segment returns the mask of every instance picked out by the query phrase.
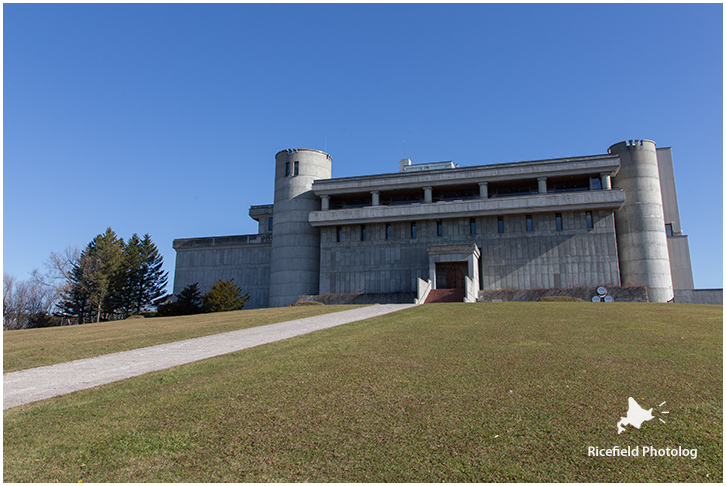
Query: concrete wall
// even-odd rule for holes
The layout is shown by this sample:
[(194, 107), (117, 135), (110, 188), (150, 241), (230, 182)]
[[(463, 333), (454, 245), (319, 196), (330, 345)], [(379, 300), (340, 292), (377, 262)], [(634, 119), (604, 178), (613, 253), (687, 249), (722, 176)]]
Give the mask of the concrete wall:
[(497, 217), (483, 219), (482, 237), (477, 238), (481, 253), (481, 265), (480, 280), (482, 289), (495, 289), (514, 288), (518, 289), (592, 287), (603, 285), (620, 285), (616, 240), (612, 211), (592, 211), (594, 228), (586, 229), (586, 215), (584, 211), (562, 212), (563, 230), (556, 230), (555, 213), (532, 214), (534, 231), (527, 233), (525, 215), (503, 216), (504, 234), (497, 233)]
[(244, 308), (254, 308), (267, 307), (269, 295), (269, 279), (271, 250), (270, 235), (247, 235), (223, 237), (197, 238), (174, 240), (174, 247), (177, 253), (174, 281), (174, 294), (178, 295), (188, 285), (198, 282), (200, 293), (205, 294), (213, 284), (220, 280), (233, 279), (243, 293), (249, 293), (250, 298)]
[(682, 235), (676, 236), (668, 236), (667, 239), (672, 280), (674, 290), (690, 289), (694, 289), (694, 286), (689, 248), (687, 236)]
[(694, 289), (691, 261), (687, 236), (682, 234), (682, 230), (677, 199), (675, 177), (671, 148), (657, 148), (656, 152), (658, 160), (658, 165), (665, 225), (671, 225), (673, 236), (667, 236), (672, 282), (674, 289)]
[(432, 245), (468, 244), (475, 243), (481, 250), (480, 287), (486, 289), (517, 288), (523, 289), (549, 287), (558, 288), (606, 285), (620, 285), (613, 216), (611, 211), (592, 211), (595, 229), (587, 230), (584, 211), (562, 213), (564, 229), (560, 231), (555, 229), (555, 213), (533, 214), (534, 231), (526, 232), (525, 215), (504, 216), (505, 231), (502, 235), (497, 232), (497, 217), (476, 217), (477, 235), (470, 235), (469, 218), (443, 219), (444, 235), (437, 237), (435, 220), (416, 222), (417, 239), (410, 238), (410, 222), (391, 223), (391, 240), (385, 240), (385, 224), (366, 224), (366, 241), (360, 241), (361, 225), (341, 226), (341, 242), (336, 241), (337, 228), (324, 226), (321, 231), (321, 258), (320, 293), (337, 293), (362, 292), (366, 293), (415, 292), (418, 278), (429, 279), (429, 256), (425, 249)]
[(415, 292), (417, 278), (428, 278), (429, 259), (425, 247), (430, 244), (430, 232), (435, 232), (435, 226), (428, 230), (422, 222), (417, 224), (418, 239), (410, 239), (410, 223), (391, 223), (391, 240), (385, 240), (385, 224), (376, 224), (366, 225), (366, 241), (360, 241), (361, 225), (341, 226), (341, 243), (336, 242), (336, 227), (324, 227), (321, 231), (320, 293), (348, 293), (352, 292), (377, 293)]
[(665, 148), (657, 148), (656, 151), (662, 200), (663, 204), (664, 218), (666, 224), (672, 224), (674, 234), (679, 234), (682, 232), (677, 198), (675, 177), (671, 150), (670, 146)]
[(680, 290), (675, 290), (675, 303), (701, 304), (723, 305), (723, 289), (689, 289), (691, 290), (682, 289)]

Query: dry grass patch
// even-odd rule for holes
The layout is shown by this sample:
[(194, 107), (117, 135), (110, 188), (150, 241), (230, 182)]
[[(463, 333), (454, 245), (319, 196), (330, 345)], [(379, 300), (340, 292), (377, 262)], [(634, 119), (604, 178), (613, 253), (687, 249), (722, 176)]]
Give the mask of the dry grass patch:
[[(555, 303), (440, 304), (422, 306), (139, 377), (5, 411), (4, 422), (4, 481), (165, 482), (690, 482), (722, 482), (722, 308), (713, 306)], [(698, 459), (660, 457), (644, 458), (587, 457), (587, 446), (611, 447), (616, 445), (698, 448)], [(666, 402), (669, 413), (665, 424), (653, 419), (618, 436), (616, 423), (626, 412), (629, 395), (648, 408)]]
[(7, 372), (47, 365), (186, 339), (242, 329), (356, 308), (361, 306), (340, 305), (333, 306), (257, 309), (194, 315), (190, 316), (145, 318), (49, 328), (8, 331), (3, 331), (3, 371)]

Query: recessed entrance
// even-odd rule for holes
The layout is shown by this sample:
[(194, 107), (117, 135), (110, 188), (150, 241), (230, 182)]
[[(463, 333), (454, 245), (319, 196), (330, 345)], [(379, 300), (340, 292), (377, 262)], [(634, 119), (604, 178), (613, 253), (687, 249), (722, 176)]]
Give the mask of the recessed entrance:
[(468, 271), (467, 262), (438, 262), (436, 265), (436, 288), (441, 289), (463, 289), (465, 286), (465, 281), (464, 277)]
[(454, 291), (463, 293), (461, 301), (468, 302), (476, 302), (479, 288), (479, 264), (480, 252), (476, 244), (456, 244), (452, 245), (438, 245), (428, 246), (426, 250), (429, 257), (429, 281), (431, 285), (431, 292), (439, 292)]

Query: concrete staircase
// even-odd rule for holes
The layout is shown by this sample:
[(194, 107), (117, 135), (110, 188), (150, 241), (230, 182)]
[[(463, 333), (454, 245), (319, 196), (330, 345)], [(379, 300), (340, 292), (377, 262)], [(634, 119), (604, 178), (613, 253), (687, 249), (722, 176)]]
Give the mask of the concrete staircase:
[(429, 294), (424, 303), (433, 303), (456, 302), (463, 302), (465, 295), (465, 289), (432, 289)]

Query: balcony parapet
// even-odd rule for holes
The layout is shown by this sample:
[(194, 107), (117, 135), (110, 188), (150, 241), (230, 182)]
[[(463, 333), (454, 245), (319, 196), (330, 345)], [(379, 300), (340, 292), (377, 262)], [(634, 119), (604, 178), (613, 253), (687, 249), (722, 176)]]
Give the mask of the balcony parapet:
[(619, 209), (625, 201), (625, 193), (621, 189), (531, 195), (514, 197), (447, 201), (391, 206), (372, 206), (316, 211), (310, 212), (309, 221), (313, 227), (318, 227), (353, 224), (361, 224), (423, 220), (496, 215), (522, 214), (601, 209)]
[(190, 238), (175, 239), (172, 246), (176, 250), (209, 248), (232, 247), (246, 245), (258, 245), (271, 244), (272, 238), (272, 233), (263, 233), (265, 234), (241, 235)]

